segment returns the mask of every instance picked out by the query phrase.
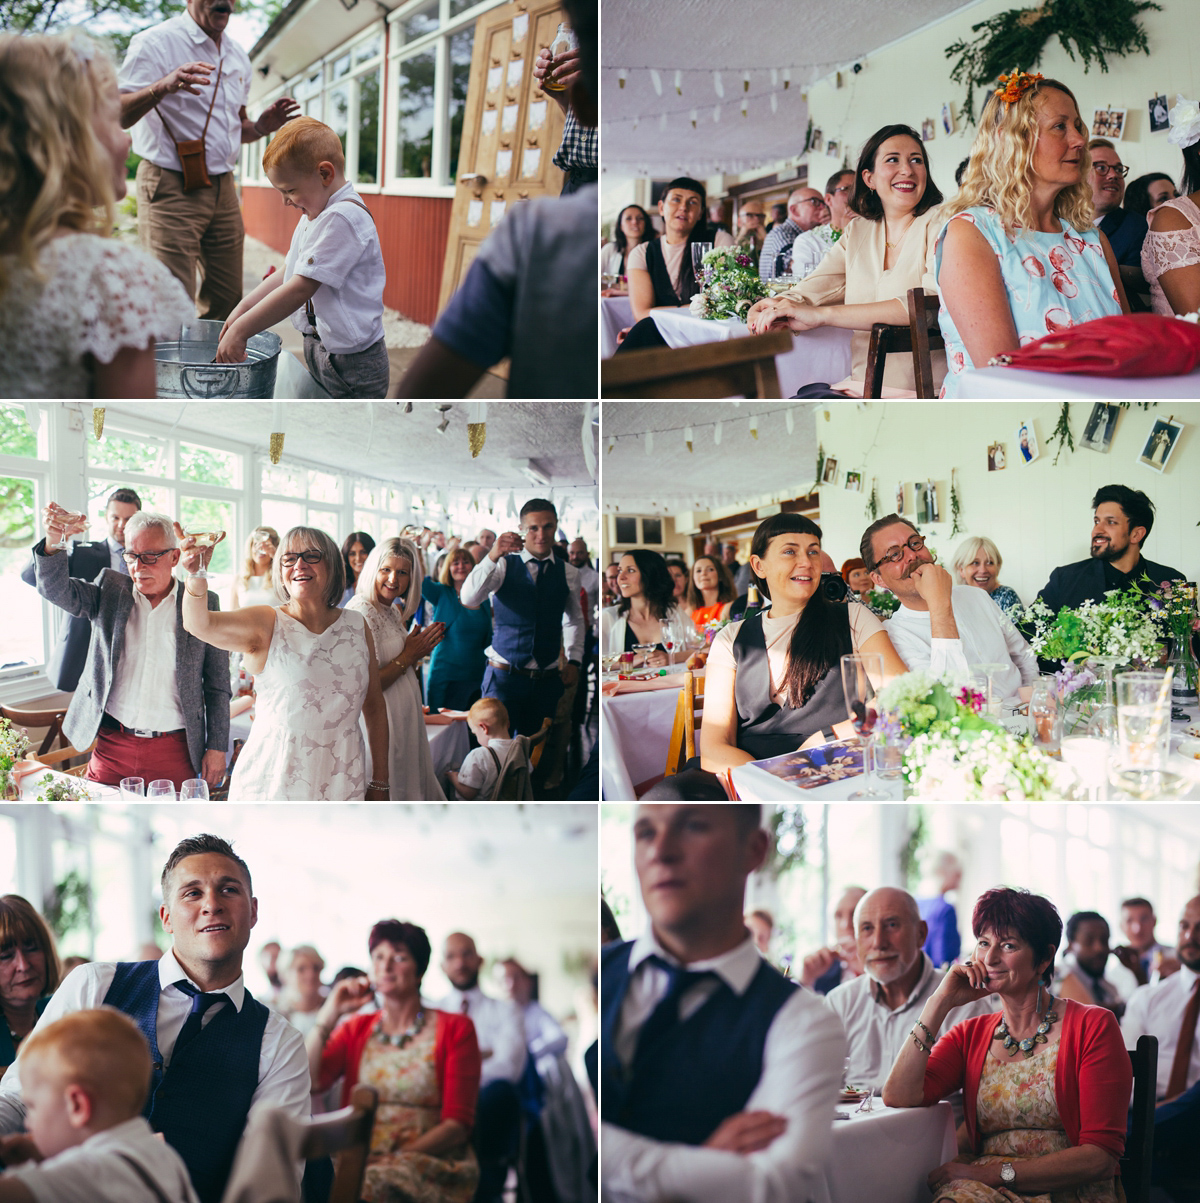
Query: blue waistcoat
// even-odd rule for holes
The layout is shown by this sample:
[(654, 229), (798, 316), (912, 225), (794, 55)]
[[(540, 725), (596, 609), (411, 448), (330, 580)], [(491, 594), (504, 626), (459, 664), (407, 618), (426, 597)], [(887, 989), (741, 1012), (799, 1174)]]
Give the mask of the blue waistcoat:
[(602, 1031), (600, 1061), (602, 1120), (655, 1140), (697, 1146), (703, 1143), (727, 1117), (743, 1111), (762, 1074), (764, 1045), (771, 1023), (797, 987), (763, 961), (745, 993), (739, 996), (723, 981), (701, 1008), (674, 1027), (651, 1050), (639, 1051), (635, 1069), (623, 1067), (615, 1053), (614, 1033), (630, 980), (629, 963), (631, 942), (606, 948), (602, 954)]
[(556, 664), (562, 640), (562, 619), (566, 608), (569, 592), (563, 563), (552, 555), (545, 563), (550, 566), (539, 569), (539, 582), (536, 588), (530, 577), (530, 571), (518, 552), (505, 556), (506, 570), (504, 582), (492, 597), (493, 621), (492, 645), (496, 653), (514, 667), (523, 667), (533, 657), (541, 668), (549, 668)]
[(156, 1037), (157, 1017), (160, 989), (158, 961), (135, 963), (117, 963), (115, 978), (103, 1001), (132, 1018), (148, 1041), (154, 1066), (150, 1095), (143, 1113), (153, 1129), (160, 1133), (184, 1160), (201, 1203), (220, 1203), (258, 1081), (261, 1042), (270, 1011), (246, 992), (240, 1013), (231, 1005), (224, 1005), (183, 1050), (177, 1050), (165, 1072)]

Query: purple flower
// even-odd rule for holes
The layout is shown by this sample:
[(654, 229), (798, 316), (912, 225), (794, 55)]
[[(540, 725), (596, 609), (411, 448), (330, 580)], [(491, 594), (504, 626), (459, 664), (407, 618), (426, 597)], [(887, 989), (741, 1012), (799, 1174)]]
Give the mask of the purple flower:
[(1157, 612), (1162, 610), (1163, 604), (1162, 600), (1153, 596), (1149, 596), (1146, 598), (1151, 609)]

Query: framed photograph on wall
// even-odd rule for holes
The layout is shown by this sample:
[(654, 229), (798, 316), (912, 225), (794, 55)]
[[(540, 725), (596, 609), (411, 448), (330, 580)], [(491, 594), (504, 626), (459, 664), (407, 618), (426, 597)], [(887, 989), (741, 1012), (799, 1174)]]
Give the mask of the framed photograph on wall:
[(1036, 460), (1039, 455), (1036, 433), (1032, 422), (1021, 421), (1017, 429), (1016, 435), (1020, 458), (1020, 462), (1028, 464)]
[(861, 473), (857, 471), (850, 471), (846, 473), (844, 489), (851, 491), (861, 491), (862, 487), (862, 480)]
[(1116, 141), (1122, 140), (1124, 134), (1126, 113), (1126, 109), (1094, 109), (1091, 133), (1091, 137), (1101, 137)]
[(831, 139), (827, 144), (826, 152), (827, 156), (837, 158), (840, 152), (840, 144), (836, 139)]
[(915, 482), (914, 489), (914, 507), (917, 521), (928, 524), (940, 522), (936, 483), (929, 481)]
[(1118, 416), (1120, 411), (1117, 405), (1096, 402), (1093, 406), (1080, 441), (1082, 447), (1106, 454), (1110, 448)]
[(927, 142), (934, 140), (936, 127), (933, 119), (927, 118), (922, 123), (921, 129), (922, 133), (922, 141)]
[(1168, 102), (1165, 94), (1151, 98), (1148, 103), (1150, 126), (1150, 132), (1160, 132), (1169, 128), (1168, 111)]
[(941, 113), (942, 123), (944, 130), (947, 135), (953, 134), (955, 127), (955, 121), (952, 108), (950, 102), (943, 103)]
[(1172, 454), (1179, 435), (1182, 431), (1184, 424), (1170, 418), (1155, 420), (1139, 456), (1140, 462), (1158, 473), (1164, 472)]
[(636, 517), (617, 516), (614, 521), (615, 529), (615, 542), (619, 545), (635, 545), (638, 541)]
[(646, 545), (661, 545), (663, 541), (662, 518), (642, 518), (642, 543)]
[(1004, 470), (1006, 464), (1005, 445), (1002, 443), (995, 443), (988, 446), (987, 459), (989, 472)]
[(828, 483), (832, 484), (836, 482), (837, 470), (837, 460), (833, 457), (828, 457), (825, 462), (824, 471), (822, 477), (822, 483)]
[(905, 486), (903, 482), (899, 482), (897, 486), (896, 495), (896, 513), (901, 514), (905, 513), (906, 508), (905, 493)]

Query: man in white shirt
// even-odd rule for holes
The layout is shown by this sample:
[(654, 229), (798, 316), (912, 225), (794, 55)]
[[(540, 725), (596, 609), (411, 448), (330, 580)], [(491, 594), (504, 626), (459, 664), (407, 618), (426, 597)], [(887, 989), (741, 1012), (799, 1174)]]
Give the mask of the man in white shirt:
[[(1155, 1181), (1169, 1188), (1172, 1181), (1190, 1182), (1192, 1190), (1200, 1179), (1200, 1144), (1195, 1137), (1200, 1123), (1200, 928), (1200, 894), (1185, 903), (1178, 927), (1177, 954), (1181, 969), (1153, 984), (1139, 987), (1130, 998), (1121, 1026), (1127, 1047), (1133, 1049), (1142, 1034), (1154, 1035), (1158, 1042), (1155, 1126)], [(1170, 1197), (1195, 1199), (1194, 1193)]]
[(478, 955), (473, 938), (458, 931), (445, 939), (441, 968), (453, 987), (450, 993), (434, 1004), (436, 1009), (468, 1016), (475, 1026), (482, 1060), (481, 1084), (472, 1139), (480, 1166), (480, 1182), (475, 1197), (476, 1203), (492, 1203), (500, 1198), (504, 1186), (503, 1157), (515, 1147), (518, 1133), (520, 1103), (517, 1087), (526, 1068), (527, 1052), (522, 1014), (512, 1002), (488, 997), (479, 989), (478, 978), (484, 960)]
[[(563, 689), (575, 683), (582, 660), (585, 625), (581, 609), (579, 576), (573, 565), (556, 559), (552, 550), (559, 517), (552, 501), (536, 497), (520, 508), (520, 531), (501, 534), (464, 583), (459, 597), (464, 606), (477, 609), (490, 595), (493, 613), (493, 641), (485, 651), (488, 663), (482, 686), (482, 697), (497, 697), (509, 711), (512, 732), (532, 736), (538, 732), (544, 719), (553, 716)], [(559, 653), (565, 649), (567, 665), (559, 670)]]
[(910, 670), (925, 670), (937, 677), (947, 673), (968, 677), (971, 665), (1000, 664), (1005, 666), (993, 676), (1001, 698), (1016, 695), (1021, 687), (1032, 683), (1040, 675), (1036, 659), (1028, 644), (985, 590), (970, 586), (955, 586), (950, 573), (935, 563), (916, 527), (895, 513), (875, 521), (863, 534), (860, 552), (876, 586), (891, 591), (902, 603), (884, 626), (896, 650)]
[[(187, 11), (133, 36), (119, 75), (122, 128), (133, 128), (133, 149), (141, 158), (136, 176), (140, 242), (178, 278), (189, 296), (196, 297), (197, 266), (203, 274), (198, 299), (198, 318), (223, 321), (241, 298), (244, 231), (233, 173), (239, 162), (241, 145), (271, 134), (300, 109), (291, 97), (278, 98), (252, 122), (246, 110), (251, 80), (251, 63), (246, 50), (224, 34), (237, 0), (187, 0)], [(203, 161), (197, 167), (207, 170), (208, 184), (185, 190), (186, 179), (176, 143), (203, 139)]]
[[(836, 987), (826, 997), (826, 1003), (842, 1022), (849, 1046), (848, 1082), (854, 1085), (881, 1089), (914, 1024), (944, 976), (922, 949), (928, 933), (914, 897), (902, 889), (886, 887), (868, 892), (857, 905), (854, 918), (859, 957), (866, 971), (860, 978)], [(937, 1036), (966, 1019), (992, 1011), (994, 999), (980, 999), (952, 1009)]]
[(689, 1203), (788, 1203), (811, 1198), (831, 1148), (831, 1118), (839, 1087), (845, 1043), (838, 1021), (815, 995), (787, 981), (760, 957), (743, 921), (746, 880), (765, 858), (769, 840), (758, 805), (684, 805), (639, 805), (633, 827), (635, 866), (651, 927), (632, 943), (612, 944), (603, 949), (601, 1039), (602, 1187), (605, 1200)]
[[(226, 841), (209, 834), (183, 840), (173, 851), (163, 870), (161, 922), (175, 942), (159, 961), (120, 964), (93, 962), (76, 968), (54, 994), (35, 1028), (35, 1033), (68, 1013), (108, 1005), (129, 1014), (147, 1039), (156, 1067), (144, 1116), (183, 1158), (202, 1203), (219, 1203), (247, 1117), (261, 1108), (281, 1108), (299, 1121), (309, 1118), (310, 1073), (302, 1039), (280, 1014), (263, 1006), (246, 991), (241, 962), (258, 915), (249, 870)], [(0, 1132), (20, 1131), (25, 1119), (19, 1056), (0, 1082)]]
[(854, 192), (855, 171), (849, 170), (835, 173), (826, 184), (825, 199), (830, 214), (829, 221), (797, 236), (792, 245), (792, 275), (799, 279), (805, 279), (814, 270), (840, 237), (846, 224), (856, 216), (849, 207), (849, 201)]

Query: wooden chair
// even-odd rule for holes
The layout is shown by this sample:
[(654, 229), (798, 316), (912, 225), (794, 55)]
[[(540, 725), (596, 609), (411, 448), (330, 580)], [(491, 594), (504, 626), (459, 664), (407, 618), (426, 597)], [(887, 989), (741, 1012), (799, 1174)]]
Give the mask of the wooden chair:
[[(683, 686), (679, 692), (663, 777), (669, 777), (681, 771), (688, 760), (697, 754), (696, 733), (702, 725), (704, 698), (704, 678), (690, 671), (686, 673)], [(639, 795), (662, 779), (661, 777), (641, 784), (636, 788)]]
[(376, 1090), (364, 1085), (359, 1085), (353, 1090), (349, 1107), (313, 1119), (308, 1127), (303, 1146), (303, 1155), (307, 1161), (328, 1155), (335, 1159), (335, 1175), (329, 1203), (359, 1203), (378, 1102)]
[(1157, 1038), (1151, 1035), (1144, 1035), (1139, 1038), (1135, 1049), (1129, 1050), (1134, 1076), (1134, 1087), (1129, 1138), (1126, 1144), (1125, 1154), (1120, 1160), (1121, 1182), (1127, 1203), (1147, 1203), (1150, 1197), (1153, 1150), (1158, 1043)]
[(28, 729), (46, 727), (47, 731), (34, 758), (40, 759), (52, 750), (56, 741), (61, 739), (63, 745), (67, 746), (67, 740), (62, 734), (62, 723), (66, 715), (66, 706), (37, 710), (25, 710), (9, 707), (0, 706), (0, 717), (8, 719), (15, 725)]
[(908, 291), (909, 324), (905, 326), (877, 323), (872, 327), (864, 385), (864, 398), (881, 398), (887, 355), (895, 353), (910, 353), (913, 359), (915, 388), (919, 398), (936, 398), (937, 390), (934, 384), (931, 359), (932, 349), (944, 349), (945, 344), (938, 325), (939, 298), (935, 295), (927, 296), (920, 287)]
[(781, 330), (758, 336), (749, 336), (675, 349), (641, 349), (624, 352), (601, 362), (601, 397), (611, 399), (667, 398), (674, 399), (743, 397), (750, 398), (779, 398), (781, 394), (774, 356), (791, 351), (794, 340), (791, 331)]

